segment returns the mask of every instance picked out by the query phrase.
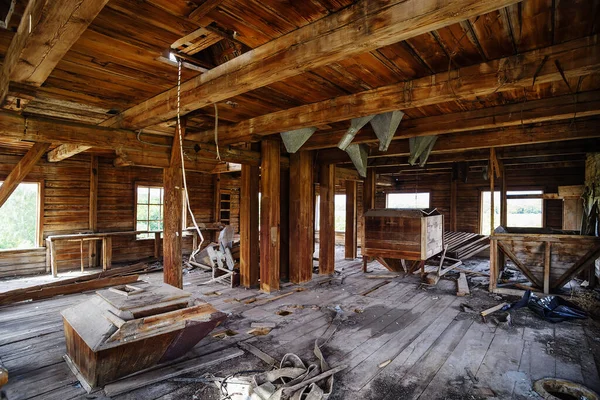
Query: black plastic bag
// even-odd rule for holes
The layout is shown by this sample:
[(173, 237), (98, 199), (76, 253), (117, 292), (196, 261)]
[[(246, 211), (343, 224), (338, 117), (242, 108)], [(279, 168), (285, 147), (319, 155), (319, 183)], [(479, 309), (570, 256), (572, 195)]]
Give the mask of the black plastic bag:
[(536, 296), (532, 294), (529, 298), (528, 307), (530, 309), (536, 314), (546, 320), (555, 323), (575, 319), (585, 319), (588, 317), (587, 313), (576, 305), (558, 296), (549, 296), (542, 298)]

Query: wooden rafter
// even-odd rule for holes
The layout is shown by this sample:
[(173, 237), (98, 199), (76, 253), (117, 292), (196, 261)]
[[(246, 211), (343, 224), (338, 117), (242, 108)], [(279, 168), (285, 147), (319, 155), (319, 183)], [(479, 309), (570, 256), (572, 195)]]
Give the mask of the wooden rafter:
[(6, 201), (37, 163), (48, 149), (51, 144), (45, 143), (35, 143), (25, 155), (13, 169), (0, 187), (0, 207), (2, 207)]
[[(431, 154), (455, 153), (463, 151), (485, 149), (492, 147), (502, 147), (565, 141), (600, 137), (600, 133), (597, 128), (598, 119), (582, 119), (582, 120), (559, 122), (540, 125), (511, 127), (498, 131), (494, 130), (484, 131), (466, 132), (439, 136)], [(387, 152), (371, 151), (369, 158), (400, 156), (408, 156), (410, 152), (408, 139), (393, 141)], [(351, 161), (345, 152), (338, 149), (327, 149), (319, 152), (318, 163), (341, 163)]]
[(0, 75), (0, 104), (4, 101), (10, 82), (25, 83), (32, 86), (39, 87), (44, 83), (54, 68), (102, 9), (109, 0), (30, 0), (26, 8), (16, 33), (12, 40), (3, 63)]
[(91, 148), (90, 146), (86, 146), (71, 144), (66, 144), (59, 146), (54, 149), (48, 153), (47, 157), (49, 162), (57, 162), (71, 157), (75, 155), (85, 151)]
[[(564, 80), (553, 63), (547, 61), (539, 68), (542, 60), (560, 60), (565, 74), (570, 78), (586, 75), (600, 70), (600, 54), (597, 50), (599, 37), (593, 36), (578, 40), (501, 59), (434, 75), (358, 93), (279, 111), (247, 120), (231, 126), (223, 127), (219, 132), (220, 143), (229, 144), (247, 140), (252, 135), (266, 135), (311, 126), (315, 126), (375, 114), (442, 103), (467, 97), (482, 96), (523, 87), (531, 87), (535, 75), (537, 84)], [(552, 120), (551, 113), (534, 109), (528, 104), (527, 109), (531, 114), (532, 122), (545, 119)], [(488, 118), (483, 120), (473, 119), (471, 123), (489, 126), (493, 121), (493, 116), (483, 111), (479, 114)], [(508, 126), (520, 123), (520, 115), (513, 111), (510, 117), (504, 117), (504, 124)], [(441, 130), (444, 134), (460, 128), (449, 128), (446, 119), (445, 124), (427, 128), (431, 130)], [(395, 138), (416, 136), (414, 132), (406, 132), (403, 121)], [(191, 135), (194, 139), (202, 141), (210, 137), (210, 132)], [(330, 141), (339, 140), (341, 136), (337, 136)], [(570, 116), (575, 111), (571, 107)], [(479, 128), (471, 126), (469, 130)], [(423, 136), (422, 132), (417, 136)]]
[[(407, 39), (429, 31), (453, 24), (518, 2), (518, 0), (412, 0), (383, 2), (361, 1), (340, 11), (272, 41), (184, 83), (181, 87), (181, 107), (187, 113), (206, 106), (302, 73), (306, 71)], [(176, 107), (172, 101), (178, 88), (174, 87), (106, 121), (103, 125), (141, 128), (171, 119), (176, 115)]]

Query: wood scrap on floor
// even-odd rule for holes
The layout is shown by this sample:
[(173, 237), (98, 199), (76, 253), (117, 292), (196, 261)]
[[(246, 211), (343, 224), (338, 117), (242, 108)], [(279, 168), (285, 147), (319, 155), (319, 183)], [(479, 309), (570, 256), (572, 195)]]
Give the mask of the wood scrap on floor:
[(447, 247), (447, 253), (449, 257), (461, 260), (467, 259), (490, 247), (490, 241), (489, 236), (465, 232), (458, 232), (446, 231), (444, 234), (444, 242)]
[(110, 270), (72, 278), (59, 280), (45, 284), (37, 285), (5, 292), (0, 294), (0, 305), (9, 304), (20, 301), (41, 299), (59, 295), (78, 293), (83, 291), (97, 289), (109, 286), (131, 283), (137, 281), (137, 274), (134, 279), (130, 278), (126, 279), (117, 279), (117, 278), (137, 273), (155, 271), (162, 269), (161, 267), (152, 267), (151, 260), (123, 267), (115, 268)]
[(457, 296), (461, 297), (470, 295), (469, 285), (468, 284), (465, 273), (461, 272), (457, 281)]

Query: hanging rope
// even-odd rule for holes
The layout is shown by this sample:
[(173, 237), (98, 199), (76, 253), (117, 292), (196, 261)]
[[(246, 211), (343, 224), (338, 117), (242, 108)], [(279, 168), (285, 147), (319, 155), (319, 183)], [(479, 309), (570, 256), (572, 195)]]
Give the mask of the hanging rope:
[(204, 238), (197, 223), (193, 211), (192, 213), (187, 184), (185, 168), (185, 162), (184, 157), (182, 132), (180, 114), (181, 81), (182, 62), (178, 59), (178, 73), (177, 96), (177, 124), (181, 161), (182, 173), (184, 188), (186, 206), (199, 237), (198, 248), (194, 250), (190, 257), (192, 260), (200, 250), (201, 246), (204, 241)]

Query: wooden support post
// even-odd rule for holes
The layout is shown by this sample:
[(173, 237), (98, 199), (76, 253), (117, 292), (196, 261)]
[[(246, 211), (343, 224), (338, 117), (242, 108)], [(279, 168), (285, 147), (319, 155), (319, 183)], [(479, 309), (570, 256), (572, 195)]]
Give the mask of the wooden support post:
[(489, 292), (493, 292), (496, 287), (498, 275), (498, 266), (497, 261), (498, 245), (498, 241), (495, 239), (491, 239), (490, 244), (490, 273)]
[(346, 209), (345, 232), (345, 258), (351, 260), (357, 258), (357, 192), (357, 182), (353, 181), (347, 180), (345, 184), (346, 188)]
[(488, 173), (488, 177), (490, 184), (490, 197), (491, 195), (490, 204), (490, 208), (491, 212), (490, 219), (490, 235), (494, 234), (495, 225), (494, 221), (495, 211), (494, 197), (495, 185), (495, 173), (494, 175), (495, 164), (494, 162), (495, 152), (494, 148), (490, 148), (490, 155)]
[(241, 176), (240, 217), (240, 282), (242, 286), (249, 288), (257, 285), (259, 277), (259, 171), (259, 167), (246, 165), (242, 165)]
[(289, 229), (290, 225), (290, 173), (289, 168), (279, 167), (281, 168), (280, 173), (280, 280), (286, 282), (290, 280), (290, 267), (289, 263), (290, 253), (290, 233)]
[(107, 236), (102, 239), (102, 255), (103, 271), (105, 271), (111, 268), (112, 264), (112, 238), (113, 237)]
[(335, 193), (335, 164), (324, 164), (320, 166), (320, 206), (319, 239), (319, 274), (333, 274), (335, 269), (335, 219), (334, 215), (335, 211), (334, 203)]
[(549, 294), (550, 290), (550, 279), (551, 257), (551, 244), (550, 240), (545, 242), (544, 263), (544, 275), (543, 288), (544, 294)]
[(261, 181), (262, 189), (261, 202), (260, 255), (260, 282), (261, 290), (268, 293), (279, 289), (280, 267), (280, 143), (275, 140), (263, 140), (261, 143)]
[[(95, 233), (97, 230), (97, 218), (98, 196), (98, 159), (95, 155), (91, 155), (90, 162), (90, 178), (89, 201), (89, 230)], [(88, 241), (88, 266), (93, 267), (97, 266), (98, 259), (97, 255), (98, 251), (98, 241)]]
[[(501, 180), (501, 198), (500, 221), (500, 225), (507, 228), (507, 187), (506, 174), (504, 165), (501, 161), (499, 164), (500, 168)], [(504, 252), (499, 252), (498, 257), (498, 262), (501, 270), (504, 270), (506, 260)]]
[(8, 176), (0, 187), (0, 207), (2, 207), (6, 201), (37, 163), (49, 147), (51, 145), (47, 143), (35, 143), (12, 170)]
[[(155, 232), (154, 235), (154, 257), (158, 259), (160, 256), (160, 247), (161, 233), (159, 232)], [(196, 248), (194, 245), (194, 249)], [(197, 233), (195, 232), (194, 232), (195, 234)]]
[[(374, 208), (375, 204), (376, 182), (376, 174), (374, 168), (367, 169), (367, 174), (366, 178), (363, 183), (363, 214), (370, 209)], [(367, 266), (368, 258), (367, 256), (363, 256), (363, 272), (367, 272)], [(363, 233), (361, 242), (361, 246), (364, 246), (365, 240), (365, 227), (363, 222)]]
[(163, 241), (163, 268), (164, 282), (180, 289), (183, 287), (182, 274), (182, 234), (183, 202), (182, 189), (183, 185), (179, 135), (185, 135), (185, 118), (182, 122), (181, 131), (177, 129), (172, 143), (170, 166), (163, 170), (164, 200), (164, 218)]
[(454, 176), (451, 180), (451, 188), (450, 211), (450, 230), (455, 232), (458, 230), (457, 227), (457, 194), (458, 178), (454, 179)]
[(290, 281), (294, 283), (306, 282), (312, 279), (314, 245), (315, 207), (313, 167), (314, 159), (314, 151), (300, 151), (290, 155), (290, 210), (290, 250), (289, 254), (290, 272)]
[(47, 246), (49, 250), (50, 260), (50, 265), (52, 272), (53, 277), (57, 278), (58, 274), (58, 270), (56, 254), (56, 249), (55, 244), (52, 240), (48, 239), (45, 241), (47, 242)]

